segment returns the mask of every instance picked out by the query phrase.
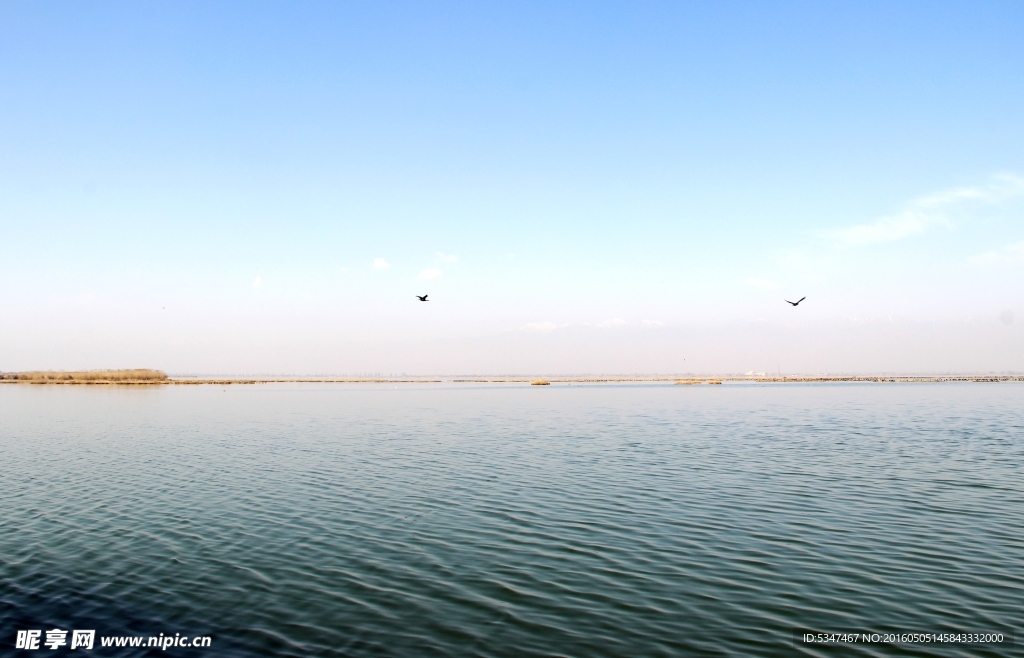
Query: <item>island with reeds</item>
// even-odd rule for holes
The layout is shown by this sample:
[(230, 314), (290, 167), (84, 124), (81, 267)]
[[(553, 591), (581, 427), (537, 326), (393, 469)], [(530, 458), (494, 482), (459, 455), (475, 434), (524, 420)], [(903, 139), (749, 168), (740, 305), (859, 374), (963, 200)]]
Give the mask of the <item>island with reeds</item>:
[(153, 369), (111, 369), (109, 370), (53, 371), (0, 372), (0, 384), (70, 384), (107, 385), (192, 385), (215, 384), (219, 385), (277, 383), (440, 383), (442, 379), (430, 378), (352, 378), (318, 377), (180, 377), (172, 378), (162, 371)]
[(121, 369), (119, 370), (59, 371), (35, 371), (8, 373), (0, 373), (0, 382), (39, 384), (155, 384), (168, 383), (170, 379), (167, 374), (159, 370), (147, 369)]

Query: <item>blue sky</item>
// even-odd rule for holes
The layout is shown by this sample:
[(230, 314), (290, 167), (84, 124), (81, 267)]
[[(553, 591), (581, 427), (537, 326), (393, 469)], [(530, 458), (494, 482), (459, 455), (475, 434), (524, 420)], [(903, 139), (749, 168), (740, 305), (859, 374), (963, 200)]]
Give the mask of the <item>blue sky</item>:
[[(150, 366), (174, 372), (384, 373), (864, 371), (1024, 370), (1024, 8), (1018, 3), (390, 3), (10, 3), (0, 5), (0, 147), (1, 369)], [(809, 296), (797, 310), (780, 300)]]

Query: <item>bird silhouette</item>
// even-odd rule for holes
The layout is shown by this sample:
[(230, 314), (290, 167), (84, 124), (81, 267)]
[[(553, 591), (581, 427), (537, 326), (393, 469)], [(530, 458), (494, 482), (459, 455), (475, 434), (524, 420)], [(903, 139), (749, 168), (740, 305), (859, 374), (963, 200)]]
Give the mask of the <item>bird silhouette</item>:
[(795, 307), (796, 306), (806, 299), (806, 295), (805, 297), (803, 297), (799, 300), (795, 302), (792, 302), (788, 300), (783, 300)]
[(430, 301), (427, 299), (428, 295), (424, 295), (422, 296), (416, 295), (417, 298), (422, 302)]

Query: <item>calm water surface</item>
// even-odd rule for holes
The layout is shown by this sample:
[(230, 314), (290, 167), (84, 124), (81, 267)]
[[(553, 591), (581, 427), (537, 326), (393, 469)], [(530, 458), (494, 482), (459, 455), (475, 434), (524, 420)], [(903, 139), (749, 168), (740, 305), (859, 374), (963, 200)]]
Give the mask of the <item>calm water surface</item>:
[[(792, 643), (793, 628), (852, 630), (1020, 629), (1024, 613), (1024, 384), (664, 385), (525, 386), (498, 384), (175, 386), (150, 389), (0, 385), (0, 653), (12, 655), (16, 629), (95, 628), (100, 635), (210, 634), (212, 649), (152, 651), (166, 656), (673, 656), (1022, 655), (1021, 648), (808, 648)], [(96, 648), (86, 656), (145, 655), (141, 651)]]

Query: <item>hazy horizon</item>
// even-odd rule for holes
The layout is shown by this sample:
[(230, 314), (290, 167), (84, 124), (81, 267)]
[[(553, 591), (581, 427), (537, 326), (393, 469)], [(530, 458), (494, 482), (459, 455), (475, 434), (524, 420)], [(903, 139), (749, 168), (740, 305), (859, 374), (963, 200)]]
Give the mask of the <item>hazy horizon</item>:
[(400, 3), (386, 5), (191, 3), (9, 4), (0, 5), (0, 234), (4, 286), (0, 287), (0, 371), (150, 367), (173, 373), (407, 373), (411, 375), (626, 373), (975, 373), (1024, 371), (1024, 46), (1024, 7), (1017, 3), (695, 4), (491, 5)]

